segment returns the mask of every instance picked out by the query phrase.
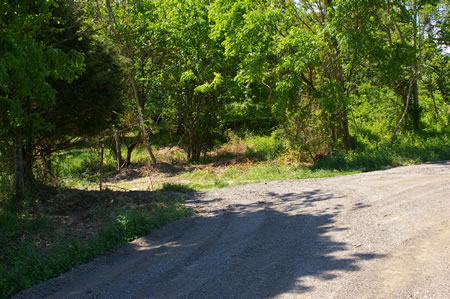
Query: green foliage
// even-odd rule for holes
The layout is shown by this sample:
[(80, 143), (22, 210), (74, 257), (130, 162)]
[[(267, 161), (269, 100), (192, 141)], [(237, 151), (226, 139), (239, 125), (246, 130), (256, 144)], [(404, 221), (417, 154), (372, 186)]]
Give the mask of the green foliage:
[[(14, 128), (21, 127), (26, 128), (26, 136), (32, 139), (39, 130), (48, 130), (52, 127), (32, 108), (38, 107), (47, 108), (54, 105), (56, 92), (49, 83), (50, 79), (72, 81), (83, 71), (84, 64), (82, 54), (74, 50), (64, 53), (61, 49), (44, 44), (38, 40), (38, 33), (49, 29), (52, 16), (50, 10), (52, 2), (46, 1), (37, 5), (33, 3), (22, 5), (18, 3), (7, 5), (2, 5), (0, 12), (2, 17), (7, 16), (5, 21), (0, 30), (0, 109), (1, 113), (0, 124), (3, 135), (11, 132)], [(39, 13), (32, 13), (36, 9)]]
[[(68, 184), (79, 182), (82, 183), (89, 183), (98, 182), (100, 173), (100, 147), (94, 148), (89, 145), (87, 145), (77, 149), (63, 152), (53, 157), (51, 161), (51, 166), (56, 176), (63, 180)], [(103, 169), (103, 175), (106, 176), (111, 175), (115, 170), (115, 163), (114, 158), (110, 155), (108, 151), (105, 151)]]
[[(24, 233), (33, 233), (44, 229), (48, 227), (48, 219), (44, 215), (40, 214), (36, 216), (32, 217), (31, 215), (22, 215), (20, 216), (5, 209), (0, 209), (0, 248), (5, 248), (9, 242), (13, 240), (19, 236)], [(2, 249), (0, 252), (0, 260), (6, 257), (2, 255), (5, 253)]]
[(443, 134), (429, 135), (424, 135), (410, 134), (401, 136), (392, 147), (386, 139), (385, 144), (379, 144), (375, 147), (369, 147), (365, 150), (354, 151), (330, 155), (312, 167), (315, 169), (346, 171), (370, 171), (410, 164), (421, 163), (432, 161), (445, 161), (450, 159), (450, 146), (448, 145), (449, 131)]
[(246, 155), (250, 157), (255, 157), (261, 160), (274, 160), (279, 157), (284, 150), (283, 145), (282, 136), (279, 131), (274, 131), (271, 136), (249, 136), (244, 139), (246, 146), (247, 146)]

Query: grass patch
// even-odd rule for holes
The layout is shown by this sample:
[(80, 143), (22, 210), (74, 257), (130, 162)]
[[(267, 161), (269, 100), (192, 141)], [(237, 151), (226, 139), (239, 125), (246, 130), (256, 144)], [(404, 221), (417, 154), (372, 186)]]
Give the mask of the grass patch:
[[(113, 251), (130, 241), (145, 235), (167, 223), (191, 214), (193, 212), (184, 207), (180, 199), (166, 199), (158, 201), (153, 201), (151, 205), (136, 207), (125, 205), (107, 208), (103, 207), (97, 209), (103, 213), (96, 216), (102, 218), (102, 223), (98, 232), (89, 238), (79, 234), (68, 239), (54, 232), (58, 227), (52, 227), (48, 216), (38, 215), (34, 217), (28, 215), (16, 215), (1, 210), (0, 215), (0, 298), (5, 298), (13, 295), (22, 290), (49, 279), (55, 277), (77, 265), (85, 263), (93, 258)], [(50, 241), (44, 236), (53, 235)]]
[(275, 136), (275, 133), (270, 136), (250, 136), (246, 138), (244, 143), (247, 145), (246, 155), (250, 157), (254, 157), (263, 160), (274, 160), (282, 154), (284, 150), (283, 146), (280, 142)]
[(163, 191), (167, 191), (180, 192), (185, 193), (194, 191), (196, 191), (188, 186), (188, 185), (176, 183), (172, 183), (166, 182), (167, 183), (163, 183), (162, 186), (161, 190)]
[(292, 179), (301, 179), (310, 178), (327, 177), (357, 173), (358, 171), (352, 170), (318, 169), (306, 166), (298, 167), (288, 165), (281, 161), (271, 161), (267, 162), (263, 162), (231, 166), (220, 172), (214, 172), (211, 170), (196, 170), (182, 174), (181, 177), (184, 181), (189, 181), (182, 186), (190, 190), (204, 190), (228, 187), (253, 183)]
[[(66, 187), (75, 187), (80, 188), (93, 185), (98, 183), (100, 175), (100, 150), (96, 148), (87, 145), (77, 149), (73, 149), (69, 151), (65, 151), (57, 155), (52, 158), (52, 167), (55, 172), (55, 174)], [(108, 150), (105, 150), (103, 165), (103, 175), (106, 176), (111, 175), (116, 171), (115, 159), (110, 155)]]
[(370, 148), (359, 152), (355, 151), (351, 151), (346, 153), (338, 153), (327, 157), (311, 168), (314, 170), (320, 170), (355, 171), (362, 172), (371, 171), (399, 166), (434, 161), (441, 161), (450, 160), (450, 145), (446, 134), (438, 136), (422, 136), (412, 135), (400, 136), (397, 142), (392, 146), (386, 143), (381, 144), (374, 148)]
[[(405, 134), (398, 137), (396, 143), (391, 147), (388, 142), (365, 147), (356, 151), (330, 154), (315, 165), (306, 165), (300, 166), (294, 165), (288, 160), (284, 160), (279, 154), (271, 156), (265, 155), (268, 160), (264, 161), (242, 162), (216, 168), (213, 163), (205, 168), (201, 168), (182, 174), (179, 178), (183, 179), (185, 188), (196, 190), (205, 190), (268, 181), (329, 177), (352, 174), (389, 168), (398, 166), (435, 161), (450, 160), (450, 147), (446, 133), (432, 135), (423, 135)], [(257, 145), (256, 140), (267, 140), (272, 137), (253, 137), (249, 140), (235, 140), (227, 147), (246, 148), (247, 155), (254, 141)], [(260, 153), (267, 153), (267, 149), (273, 148), (263, 142)], [(280, 149), (268, 151), (277, 154)], [(258, 148), (253, 144), (253, 149)]]

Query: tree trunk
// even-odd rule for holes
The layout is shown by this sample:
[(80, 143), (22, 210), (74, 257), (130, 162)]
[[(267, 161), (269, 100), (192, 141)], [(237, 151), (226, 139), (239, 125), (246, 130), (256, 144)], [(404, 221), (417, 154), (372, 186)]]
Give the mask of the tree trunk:
[(418, 84), (416, 79), (413, 88), (413, 97), (412, 108), (414, 109), (411, 109), (412, 118), (413, 130), (417, 131), (418, 129), (419, 131), (420, 117), (419, 97), (418, 94)]
[(24, 199), (24, 172), (23, 149), (23, 137), (21, 128), (17, 128), (15, 135), (14, 153), (15, 165), (15, 189), (14, 208), (19, 211), (22, 207)]
[(117, 165), (117, 171), (118, 169), (119, 171), (123, 164), (121, 149), (121, 146), (120, 137), (118, 133), (117, 129), (113, 129), (113, 135), (115, 143), (115, 153)]
[(145, 146), (148, 152), (152, 162), (152, 164), (156, 164), (157, 162), (155, 156), (154, 156), (152, 151), (148, 140), (148, 136), (145, 127), (141, 106), (139, 97), (133, 72), (130, 76), (130, 79), (135, 99), (137, 108), (140, 127), (143, 139), (144, 146)]
[[(419, 19), (419, 13), (417, 4), (417, 0), (414, 0), (414, 13), (413, 36), (413, 46), (415, 55), (413, 68), (414, 72), (418, 76), (420, 76), (419, 71), (419, 65), (421, 62), (421, 46), (417, 42), (417, 23)], [(419, 90), (417, 81), (417, 77), (414, 82), (413, 91), (412, 113), (412, 117), (413, 129), (417, 131), (419, 130), (420, 118), (419, 95)], [(416, 55), (419, 54), (419, 56)]]
[(25, 190), (30, 191), (34, 190), (36, 186), (36, 181), (35, 177), (33, 173), (33, 164), (34, 160), (32, 146), (28, 144), (24, 146), (23, 151), (23, 156), (24, 178), (24, 182)]
[(137, 142), (134, 143), (129, 146), (127, 146), (127, 155), (125, 165), (128, 166), (131, 164), (131, 156), (133, 151), (136, 147), (137, 146)]
[(433, 102), (434, 110), (436, 119), (439, 115), (439, 111), (437, 107), (436, 102), (434, 95), (433, 89), (431, 88), (429, 88), (429, 90), (430, 96)]
[(417, 74), (418, 76), (417, 72), (412, 78), (409, 85), (407, 97), (404, 110), (400, 119), (397, 125), (392, 134), (390, 144), (392, 145), (397, 132), (399, 128), (401, 123), (405, 117), (408, 110), (410, 100), (412, 89), (417, 78)]
[(350, 135), (348, 121), (346, 113), (344, 112), (342, 117), (342, 121), (341, 126), (342, 124), (342, 130), (344, 145), (346, 149), (350, 149), (354, 147), (353, 146), (352, 138)]
[[(420, 117), (419, 99), (418, 92), (418, 80), (415, 79), (413, 89), (412, 113), (412, 117), (413, 129), (417, 131), (419, 129)], [(417, 50), (418, 46), (417, 41), (417, 29), (418, 15), (418, 11), (417, 0), (414, 0), (414, 7), (413, 5), (414, 12), (414, 16), (413, 21), (414, 19), (413, 30), (413, 47), (415, 51), (415, 58), (413, 68), (415, 74), (419, 73), (418, 72), (418, 64), (419, 62), (417, 56)], [(419, 47), (419, 54), (420, 52), (420, 45)]]

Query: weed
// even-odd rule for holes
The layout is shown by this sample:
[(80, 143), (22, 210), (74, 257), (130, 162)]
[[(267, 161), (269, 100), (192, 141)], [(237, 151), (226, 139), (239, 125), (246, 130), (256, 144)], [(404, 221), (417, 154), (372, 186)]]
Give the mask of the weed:
[(218, 188), (222, 188), (230, 186), (228, 182), (224, 180), (219, 178), (215, 178), (214, 181), (214, 187)]
[[(21, 235), (24, 233), (31, 233), (39, 231), (45, 229), (48, 225), (48, 218), (41, 214), (35, 216), (29, 215), (18, 215), (7, 210), (2, 210), (0, 213), (0, 248), (4, 248), (8, 243), (16, 237)], [(0, 259), (3, 252), (4, 251), (0, 250)]]

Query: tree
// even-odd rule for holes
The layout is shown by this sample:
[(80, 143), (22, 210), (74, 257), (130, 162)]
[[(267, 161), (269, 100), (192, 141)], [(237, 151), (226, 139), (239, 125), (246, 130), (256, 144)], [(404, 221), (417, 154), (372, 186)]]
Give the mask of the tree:
[(80, 1), (83, 5), (85, 19), (97, 32), (101, 33), (103, 39), (108, 39), (113, 41), (118, 48), (121, 55), (126, 62), (127, 79), (127, 83), (132, 93), (136, 106), (139, 126), (143, 141), (153, 164), (156, 164), (156, 159), (152, 151), (145, 123), (143, 109), (145, 106), (144, 96), (142, 91), (142, 80), (146, 80), (142, 76), (144, 68), (151, 57), (147, 55), (148, 41), (146, 31), (148, 22), (151, 22), (151, 2), (142, 0), (122, 1), (114, 1), (106, 0), (103, 2), (99, 0), (95, 1), (90, 1), (84, 0)]
[(84, 55), (85, 71), (70, 83), (63, 80), (51, 80), (50, 83), (57, 92), (55, 99), (55, 104), (51, 107), (38, 110), (46, 122), (52, 125), (52, 131), (39, 131), (39, 137), (32, 144), (36, 158), (40, 159), (45, 169), (49, 164), (49, 158), (52, 153), (69, 147), (81, 137), (89, 137), (94, 136), (107, 129), (118, 122), (118, 118), (123, 108), (122, 100), (124, 75), (116, 52), (108, 45), (91, 37), (91, 29), (84, 24), (79, 6), (76, 2), (66, 1), (51, 9), (52, 15), (57, 21), (52, 22), (49, 32), (40, 32), (42, 42), (48, 45), (55, 45), (65, 53), (75, 50)]
[(52, 19), (50, 7), (58, 3), (55, 1), (16, 1), (12, 3), (3, 3), (0, 9), (0, 116), (0, 124), (2, 136), (14, 141), (15, 155), (15, 204), (19, 208), (24, 198), (24, 190), (23, 185), (30, 186), (33, 182), (31, 154), (26, 148), (24, 152), (24, 140), (32, 140), (36, 138), (38, 130), (50, 130), (51, 126), (44, 120), (37, 110), (39, 108), (51, 107), (55, 102), (55, 89), (49, 84), (49, 80), (60, 80), (73, 81), (83, 70), (83, 56), (75, 51), (71, 51), (67, 54), (55, 47), (49, 46), (38, 40), (39, 32), (47, 30)]
[(211, 24), (208, 18), (208, 6), (210, 1), (173, 0), (169, 1), (155, 1), (155, 7), (158, 18), (154, 25), (166, 36), (165, 48), (160, 50), (165, 52), (166, 59), (158, 61), (157, 70), (153, 73), (155, 85), (161, 90), (170, 90), (167, 95), (182, 126), (186, 139), (186, 150), (189, 161), (199, 161), (202, 152), (206, 153), (214, 144), (214, 140), (219, 134), (219, 114), (230, 97), (233, 90), (233, 83), (230, 76), (233, 72), (232, 62), (224, 56), (222, 47), (219, 42), (211, 38)]
[[(349, 127), (351, 101), (368, 62), (367, 57), (377, 47), (376, 36), (372, 29), (377, 20), (377, 1), (255, 1), (249, 0), (231, 1), (217, 0), (212, 4), (211, 17), (215, 23), (214, 36), (224, 39), (225, 53), (229, 56), (241, 57), (240, 72), (236, 79), (244, 83), (256, 83), (266, 86), (275, 93), (271, 96), (276, 99), (273, 109), (283, 120), (287, 115), (296, 119), (289, 123), (288, 133), (293, 139), (294, 143), (300, 145), (299, 150), (312, 157), (314, 152), (322, 149), (329, 150), (333, 147), (351, 148), (354, 144)], [(314, 145), (308, 142), (314, 139), (318, 140)]]
[[(394, 1), (386, 0), (383, 8), (385, 17), (380, 23), (386, 33), (385, 42), (386, 43), (384, 61), (379, 60), (379, 82), (389, 86), (398, 94), (402, 101), (404, 115), (399, 119), (404, 120), (404, 128), (417, 131), (421, 129), (422, 106), (420, 104), (420, 83), (424, 82), (428, 89), (435, 90), (436, 85), (431, 83), (432, 73), (439, 72), (436, 61), (447, 56), (443, 51), (445, 47), (445, 25), (448, 14), (446, 1)], [(432, 91), (429, 96), (435, 97)]]

